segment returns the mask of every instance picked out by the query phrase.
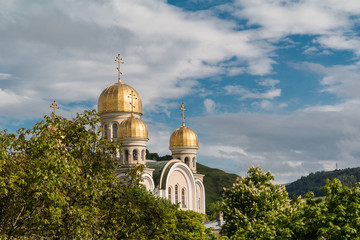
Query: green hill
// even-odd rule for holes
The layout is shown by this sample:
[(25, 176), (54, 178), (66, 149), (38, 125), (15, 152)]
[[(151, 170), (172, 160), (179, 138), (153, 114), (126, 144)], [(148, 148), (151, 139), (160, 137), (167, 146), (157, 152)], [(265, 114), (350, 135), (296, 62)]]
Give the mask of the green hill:
[(337, 178), (341, 181), (343, 185), (350, 187), (354, 187), (358, 181), (360, 183), (360, 167), (356, 168), (349, 168), (340, 170), (328, 171), (320, 171), (315, 173), (311, 173), (305, 177), (304, 176), (294, 182), (286, 185), (286, 188), (288, 192), (290, 197), (295, 196), (303, 195), (310, 191), (314, 192), (316, 197), (324, 196), (324, 194), (320, 189), (326, 184), (326, 180), (329, 179)]
[(223, 192), (223, 188), (232, 186), (238, 176), (238, 175), (234, 174), (230, 174), (218, 169), (208, 167), (204, 165), (197, 163), (197, 172), (205, 175), (204, 179), (204, 183), (206, 196), (206, 204), (207, 206), (217, 200), (220, 200)]

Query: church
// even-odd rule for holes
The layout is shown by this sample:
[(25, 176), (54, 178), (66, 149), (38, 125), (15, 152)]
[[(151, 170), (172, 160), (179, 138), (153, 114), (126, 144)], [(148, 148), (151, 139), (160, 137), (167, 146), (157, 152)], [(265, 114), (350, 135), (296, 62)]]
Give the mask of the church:
[(182, 124), (169, 137), (169, 148), (172, 154), (172, 160), (166, 161), (158, 161), (146, 159), (146, 144), (149, 139), (147, 125), (140, 119), (142, 115), (142, 102), (139, 94), (135, 89), (121, 81), (121, 77), (120, 64), (123, 63), (119, 53), (115, 61), (118, 62), (118, 70), (119, 74), (117, 82), (103, 90), (98, 99), (98, 112), (100, 116), (104, 133), (103, 136), (110, 141), (117, 141), (121, 142), (121, 149), (117, 157), (122, 166), (117, 172), (117, 177), (121, 178), (125, 176), (126, 169), (134, 165), (143, 165), (145, 170), (142, 175), (142, 183), (148, 191), (159, 197), (167, 199), (172, 203), (179, 204), (180, 209), (185, 210), (190, 210), (201, 213), (205, 213), (205, 189), (203, 183), (203, 179), (204, 175), (197, 173), (196, 167), (198, 144), (198, 138), (195, 132), (185, 125), (185, 120), (184, 111), (186, 110), (183, 103), (180, 108), (182, 112)]

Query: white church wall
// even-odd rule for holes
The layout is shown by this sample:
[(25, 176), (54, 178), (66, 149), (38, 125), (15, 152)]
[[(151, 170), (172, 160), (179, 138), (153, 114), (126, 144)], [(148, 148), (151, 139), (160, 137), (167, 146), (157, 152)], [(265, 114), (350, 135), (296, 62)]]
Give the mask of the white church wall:
[[(191, 169), (186, 165), (184, 163), (178, 162), (171, 167), (167, 176), (166, 183), (166, 192), (168, 193), (169, 186), (173, 189), (171, 202), (176, 204), (175, 195), (175, 187), (178, 186), (178, 202), (181, 202), (182, 198), (182, 189), (185, 188), (185, 195), (186, 203), (185, 201), (186, 206), (180, 204), (180, 208), (184, 210), (191, 210), (195, 211), (195, 184), (195, 180), (192, 173)], [(168, 198), (168, 196), (165, 197)]]

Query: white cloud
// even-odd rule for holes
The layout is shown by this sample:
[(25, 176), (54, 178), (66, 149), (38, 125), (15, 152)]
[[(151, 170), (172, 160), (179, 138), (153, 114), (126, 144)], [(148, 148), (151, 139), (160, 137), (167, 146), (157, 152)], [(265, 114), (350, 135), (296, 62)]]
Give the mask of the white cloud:
[(208, 145), (204, 146), (201, 146), (199, 153), (201, 155), (214, 157), (219, 158), (228, 158), (238, 160), (242, 158), (243, 157), (249, 155), (244, 151), (245, 150), (238, 147), (229, 146), (223, 145)]
[(235, 85), (227, 85), (229, 86), (225, 86), (224, 88), (227, 94), (235, 94), (240, 96), (240, 99), (249, 99), (247, 98), (254, 99), (272, 99), (281, 96), (281, 89), (273, 88), (270, 89), (265, 92), (261, 92), (253, 91), (253, 92), (242, 87), (243, 86)]
[(280, 81), (275, 79), (267, 78), (267, 79), (260, 81), (259, 84), (260, 85), (262, 86), (273, 87), (278, 84), (280, 83)]
[(312, 1), (308, 0), (296, 1), (276, 1), (258, 0), (252, 1), (240, 0), (235, 2), (240, 7), (233, 11), (234, 15), (239, 17), (248, 19), (248, 24), (262, 26), (264, 29), (263, 33), (265, 37), (279, 37), (290, 34), (322, 34), (333, 30), (351, 27), (352, 22), (350, 17), (360, 12), (360, 8), (358, 3), (356, 0), (348, 1), (345, 5), (336, 0), (330, 1)]
[(13, 76), (10, 74), (4, 73), (0, 73), (0, 80), (8, 80)]
[(271, 106), (271, 102), (267, 100), (265, 100), (261, 101), (261, 105), (260, 103), (261, 108), (266, 109), (267, 109)]
[(353, 52), (357, 55), (360, 56), (360, 37), (356, 36), (357, 35), (350, 36), (338, 35), (335, 33), (331, 35), (325, 35), (318, 37), (316, 41), (325, 47), (330, 48), (336, 50), (349, 50)]
[(347, 110), (355, 109), (360, 108), (360, 100), (358, 99), (353, 99), (346, 101), (346, 102), (335, 105), (323, 105), (307, 107), (301, 111), (308, 112), (341, 112)]
[(23, 102), (23, 98), (10, 91), (8, 91), (0, 89), (0, 106), (6, 106), (8, 104), (16, 104), (21, 103)]
[[(251, 165), (258, 165), (265, 170), (270, 169), (275, 176), (277, 181), (283, 183), (293, 181), (302, 176), (317, 171), (334, 169), (337, 162), (340, 168), (351, 167), (357, 167), (360, 155), (359, 146), (360, 127), (358, 123), (360, 118), (360, 102), (349, 102), (349, 107), (343, 107), (341, 111), (333, 112), (312, 109), (312, 111), (300, 111), (287, 115), (260, 114), (250, 113), (227, 114), (194, 118), (193, 125), (199, 135), (206, 134), (199, 140), (203, 149), (199, 150), (199, 159), (206, 157), (200, 157), (205, 155), (211, 165), (220, 165), (210, 159), (221, 159), (221, 163), (227, 171), (244, 174)], [(226, 154), (220, 154), (217, 145), (224, 146)]]
[[(161, 109), (164, 101), (177, 99), (194, 92), (194, 87), (199, 85), (196, 79), (222, 74), (233, 76), (244, 73), (264, 75), (272, 72), (273, 59), (276, 41), (290, 34), (316, 34), (318, 43), (333, 49), (348, 49), (356, 52), (358, 39), (350, 33), (357, 19), (350, 17), (360, 12), (356, 1), (350, 1), (345, 4), (340, 4), (336, 1), (325, 2), (321, 1), (278, 2), (270, 1), (237, 1), (221, 7), (224, 11), (228, 11), (242, 19), (247, 19), (250, 25), (260, 25), (259, 29), (246, 29), (240, 30), (234, 21), (217, 18), (211, 11), (186, 12), (163, 1), (148, 0), (144, 1), (85, 1), (69, 2), (55, 1), (44, 3), (23, 1), (19, 0), (2, 5), (0, 26), (2, 58), (0, 64), (7, 69), (17, 69), (0, 75), (0, 79), (17, 78), (16, 83), (1, 88), (22, 96), (44, 100), (54, 98), (65, 103), (71, 103), (90, 100), (95, 103), (101, 89), (116, 81), (116, 68), (112, 61), (117, 52), (121, 52), (126, 63), (122, 66), (124, 82), (128, 83), (137, 89), (143, 98), (144, 108), (150, 111)], [(228, 86), (229, 93), (240, 94), (245, 98), (262, 99), (272, 99), (281, 95), (281, 89), (272, 88), (264, 92), (256, 90), (248, 90), (238, 86)], [(263, 86), (275, 86), (277, 80), (266, 81), (258, 83)], [(350, 32), (346, 37), (342, 32)], [(26, 66), (20, 70), (17, 66)]]
[[(258, 33), (261, 39), (269, 39), (272, 43), (292, 35), (311, 35), (315, 37), (314, 44), (319, 44), (324, 48), (328, 48), (338, 50), (348, 50), (360, 57), (360, 39), (357, 33), (357, 27), (359, 19), (357, 16), (360, 14), (360, 3), (356, 0), (350, 0), (345, 2), (336, 0), (322, 1), (303, 0), (299, 1), (279, 1), (257, 0), (252, 1), (242, 0), (237, 0), (233, 5), (228, 3), (226, 10), (232, 13), (235, 17), (246, 20), (248, 26), (255, 26)], [(317, 53), (324, 54), (330, 54), (327, 50), (318, 52), (317, 48), (310, 45), (304, 53), (307, 54)]]
[(0, 63), (5, 69), (14, 69), (5, 73), (16, 77), (17, 81), (6, 89), (20, 95), (41, 100), (52, 98), (65, 103), (72, 103), (82, 101), (96, 101), (101, 89), (115, 82), (117, 73), (113, 59), (119, 51), (125, 62), (122, 68), (124, 82), (130, 84), (141, 93), (145, 109), (150, 111), (157, 110), (165, 101), (180, 98), (192, 93), (198, 84), (196, 79), (221, 74), (233, 75), (244, 72), (263, 75), (272, 71), (270, 54), (274, 49), (271, 45), (259, 39), (255, 32), (250, 30), (237, 31), (235, 22), (218, 19), (211, 12), (201, 11), (195, 13), (183, 11), (162, 1), (151, 0), (141, 1), (81, 1), (72, 2), (54, 1), (43, 3), (18, 0), (3, 6), (0, 10), (0, 49), (2, 56)]
[(163, 125), (165, 124), (158, 123), (148, 124), (150, 123), (145, 120), (143, 121), (148, 125), (149, 135), (149, 141), (147, 144), (147, 149), (151, 152), (155, 152), (159, 154), (160, 156), (167, 155), (171, 155), (171, 153), (169, 149), (168, 150), (169, 144), (169, 140), (172, 133), (176, 129), (170, 129), (169, 126)]
[(263, 110), (270, 110), (275, 111), (283, 109), (287, 107), (289, 105), (286, 103), (282, 103), (266, 100), (262, 100), (260, 101), (256, 101), (252, 103), (251, 102), (251, 106), (258, 107), (256, 108), (261, 108)]
[(216, 105), (214, 101), (210, 99), (208, 99), (208, 98), (204, 100), (204, 105), (206, 112), (211, 114), (214, 113), (214, 112)]
[(338, 65), (327, 67), (317, 63), (311, 63), (307, 62), (305, 63), (299, 64), (295, 67), (309, 71), (309, 70), (320, 75), (321, 79), (320, 83), (321, 83), (323, 87), (321, 90), (323, 92), (328, 92), (336, 95), (342, 98), (360, 98), (360, 62), (357, 62), (351, 65)]

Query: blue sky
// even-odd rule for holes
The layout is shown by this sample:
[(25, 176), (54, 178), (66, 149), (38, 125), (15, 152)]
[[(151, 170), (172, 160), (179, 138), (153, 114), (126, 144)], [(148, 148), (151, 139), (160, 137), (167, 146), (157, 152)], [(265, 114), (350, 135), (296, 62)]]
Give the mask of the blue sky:
[(85, 109), (96, 108), (98, 96), (104, 88), (116, 82), (117, 76), (115, 58), (119, 52), (126, 64), (122, 65), (122, 80), (136, 89), (142, 97), (144, 114), (142, 118), (148, 125), (150, 138), (148, 150), (162, 154), (169, 154), (168, 141), (171, 134), (181, 123), (181, 113), (178, 109), (183, 101), (186, 106), (186, 124), (198, 134), (200, 143), (198, 162), (244, 176), (251, 165), (257, 165), (272, 172), (279, 183), (287, 183), (311, 172), (335, 169), (336, 163), (339, 168), (358, 167), (360, 154), (360, 38), (359, 34), (360, 18), (360, 1), (320, 0), (286, 1), (264, 0), (204, 1), (200, 0), (178, 1), (132, 0), (89, 0), (45, 1), (6, 0), (0, 3), (0, 129), (16, 130), (21, 127), (30, 127), (46, 114), (50, 114), (50, 105), (54, 99), (60, 106), (58, 113), (66, 118)]

